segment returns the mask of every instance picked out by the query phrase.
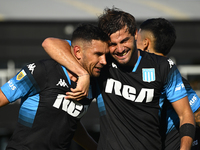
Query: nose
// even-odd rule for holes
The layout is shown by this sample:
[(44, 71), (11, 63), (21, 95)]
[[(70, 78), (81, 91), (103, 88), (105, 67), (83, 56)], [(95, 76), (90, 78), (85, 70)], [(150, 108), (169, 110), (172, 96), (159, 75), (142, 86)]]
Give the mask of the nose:
[(101, 56), (100, 59), (100, 64), (105, 65), (107, 64), (106, 58), (105, 54)]
[(118, 53), (122, 53), (124, 49), (122, 44), (119, 43), (118, 45), (117, 43), (117, 47)]

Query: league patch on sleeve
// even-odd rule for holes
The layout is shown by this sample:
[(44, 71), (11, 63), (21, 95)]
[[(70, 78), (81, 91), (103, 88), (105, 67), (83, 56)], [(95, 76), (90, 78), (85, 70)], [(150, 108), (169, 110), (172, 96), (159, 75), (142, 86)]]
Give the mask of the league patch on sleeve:
[(17, 75), (16, 79), (19, 81), (20, 80), (25, 76), (26, 76), (26, 72), (23, 70)]

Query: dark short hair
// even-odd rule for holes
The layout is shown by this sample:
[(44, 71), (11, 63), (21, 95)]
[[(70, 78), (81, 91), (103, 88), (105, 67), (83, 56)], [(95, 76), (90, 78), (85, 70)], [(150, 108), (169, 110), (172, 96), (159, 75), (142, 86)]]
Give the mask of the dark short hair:
[(131, 35), (135, 35), (136, 29), (136, 22), (134, 17), (130, 14), (119, 9), (115, 7), (111, 8), (113, 9), (105, 8), (103, 14), (98, 17), (98, 24), (99, 28), (100, 28), (109, 36), (114, 33), (122, 29), (126, 26), (128, 31)]
[(171, 22), (163, 18), (153, 18), (145, 21), (140, 25), (140, 29), (142, 30), (149, 31), (154, 35), (155, 40), (154, 44), (154, 48), (156, 52), (161, 53), (164, 55), (166, 55), (170, 52), (171, 48), (174, 44), (176, 39), (176, 32), (174, 27)]
[(92, 24), (80, 24), (74, 31), (72, 35), (72, 36), (71, 40), (72, 42), (76, 40), (83, 40), (89, 42), (91, 42), (93, 40), (99, 40), (105, 42), (107, 42), (109, 39), (108, 35), (106, 34), (100, 29), (96, 26)]

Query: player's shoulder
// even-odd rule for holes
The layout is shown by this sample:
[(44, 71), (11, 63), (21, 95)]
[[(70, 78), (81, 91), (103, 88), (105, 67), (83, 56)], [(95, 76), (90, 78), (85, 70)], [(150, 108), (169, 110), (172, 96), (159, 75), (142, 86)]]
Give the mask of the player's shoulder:
[(158, 66), (166, 67), (170, 67), (170, 68), (175, 64), (170, 58), (162, 56), (157, 55), (153, 53), (150, 53), (143, 51), (140, 50), (140, 54), (142, 57), (142, 59), (146, 59), (144, 60), (150, 63), (153, 63)]
[(148, 59), (152, 61), (158, 62), (163, 61), (168, 61), (169, 58), (167, 57), (162, 56), (154, 54), (155, 53), (150, 53), (145, 51), (139, 50), (140, 52), (140, 54), (143, 58)]
[(60, 66), (60, 64), (54, 60), (52, 59), (43, 59), (45, 60), (40, 60), (35, 63), (36, 65), (40, 65), (46, 68), (50, 68), (48, 69), (55, 68), (56, 66)]
[(38, 73), (44, 72), (42, 73), (47, 72), (48, 72), (52, 70), (54, 70), (58, 67), (56, 66), (60, 66), (60, 64), (59, 64), (55, 61), (52, 59), (43, 59), (45, 60), (40, 60), (29, 63), (24, 67), (25, 70), (29, 70), (33, 75), (33, 71), (35, 73), (39, 72)]

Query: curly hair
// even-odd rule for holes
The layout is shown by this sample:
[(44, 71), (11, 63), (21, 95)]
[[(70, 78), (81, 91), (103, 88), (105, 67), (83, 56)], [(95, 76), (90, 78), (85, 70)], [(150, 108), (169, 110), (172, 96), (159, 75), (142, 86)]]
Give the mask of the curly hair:
[(98, 17), (98, 24), (99, 28), (109, 36), (114, 33), (124, 28), (125, 27), (127, 27), (128, 32), (132, 35), (135, 35), (136, 29), (137, 29), (136, 24), (135, 18), (130, 14), (119, 9), (115, 7), (111, 8), (113, 9), (105, 8), (103, 14)]

